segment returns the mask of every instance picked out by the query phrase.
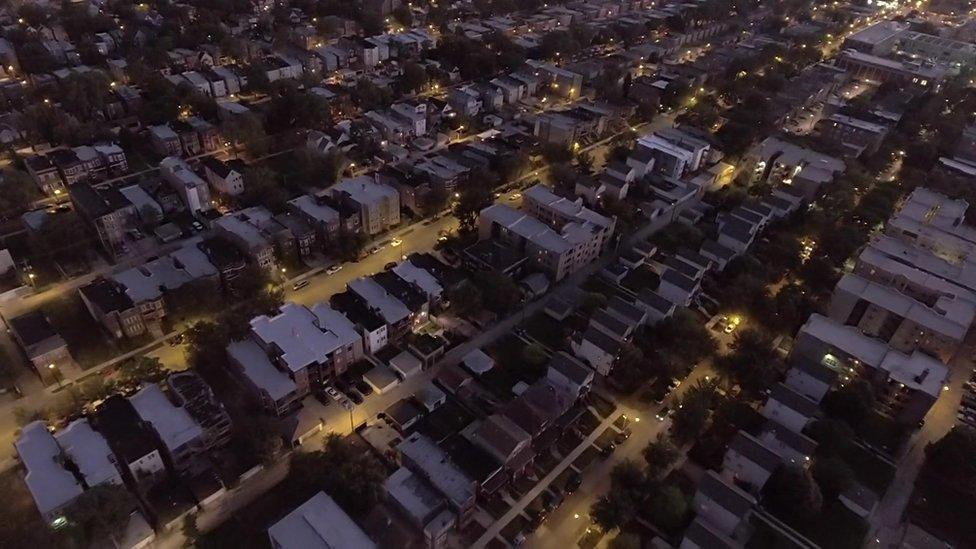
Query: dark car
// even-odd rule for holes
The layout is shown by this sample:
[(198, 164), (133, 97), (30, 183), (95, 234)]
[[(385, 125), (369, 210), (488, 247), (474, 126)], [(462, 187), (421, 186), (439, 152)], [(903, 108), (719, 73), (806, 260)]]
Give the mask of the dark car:
[(574, 471), (567, 479), (564, 488), (564, 493), (568, 495), (572, 494), (581, 486), (582, 478), (580, 474)]
[(320, 402), (324, 406), (328, 406), (331, 404), (332, 400), (327, 393), (323, 390), (315, 390), (313, 393), (316, 400)]
[(374, 392), (373, 388), (367, 383), (360, 379), (353, 381), (353, 385), (357, 391), (361, 393), (362, 395), (367, 396)]
[(396, 261), (392, 261), (387, 263), (386, 263), (384, 267), (384, 270), (388, 270), (392, 269), (396, 267), (398, 263)]
[(551, 491), (543, 492), (544, 502), (545, 508), (550, 512), (552, 512), (558, 508), (564, 501), (564, 497), (561, 491), (557, 491), (554, 487), (550, 487)]
[(358, 405), (363, 403), (364, 399), (358, 391), (354, 390), (343, 391), (354, 403)]
[(535, 532), (546, 520), (548, 517), (548, 512), (544, 509), (539, 510), (529, 511), (530, 520), (527, 527), (527, 531), (531, 533)]

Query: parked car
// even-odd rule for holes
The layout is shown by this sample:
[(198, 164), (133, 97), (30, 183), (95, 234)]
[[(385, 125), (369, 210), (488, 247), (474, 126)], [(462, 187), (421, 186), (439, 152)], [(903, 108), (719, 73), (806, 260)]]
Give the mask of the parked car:
[(367, 383), (361, 379), (353, 380), (353, 385), (357, 391), (364, 395), (369, 395), (374, 392), (373, 388)]
[(324, 391), (331, 397), (337, 401), (340, 401), (342, 398), (341, 394), (334, 388), (330, 386), (325, 386)]
[(330, 266), (325, 272), (330, 275), (335, 273), (339, 271), (343, 268), (343, 264), (337, 264)]
[(293, 287), (293, 291), (296, 291), (306, 287), (309, 285), (309, 280), (302, 280), (292, 285), (294, 286)]
[(582, 478), (580, 474), (574, 471), (567, 479), (564, 489), (565, 494), (572, 494), (581, 486)]
[(656, 413), (656, 417), (659, 421), (663, 421), (670, 416), (672, 412), (669, 407), (664, 407)]

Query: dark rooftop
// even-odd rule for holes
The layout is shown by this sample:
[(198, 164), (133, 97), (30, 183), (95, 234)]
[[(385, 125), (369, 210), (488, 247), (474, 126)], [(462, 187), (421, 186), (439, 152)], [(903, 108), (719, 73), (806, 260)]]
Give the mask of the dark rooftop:
[(10, 327), (18, 336), (21, 341), (27, 346), (31, 346), (59, 335), (41, 312), (35, 311), (9, 320)]
[(128, 400), (123, 396), (116, 394), (107, 398), (101, 406), (97, 409), (92, 417), (94, 427), (106, 438), (115, 454), (124, 459), (127, 463), (131, 463), (158, 449), (155, 437)]

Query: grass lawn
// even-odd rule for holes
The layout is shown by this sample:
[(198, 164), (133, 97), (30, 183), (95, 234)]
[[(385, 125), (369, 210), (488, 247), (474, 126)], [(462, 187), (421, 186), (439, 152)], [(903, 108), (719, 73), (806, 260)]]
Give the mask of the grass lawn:
[(584, 410), (583, 414), (578, 421), (578, 426), (580, 430), (584, 435), (588, 435), (598, 428), (601, 422), (590, 410)]

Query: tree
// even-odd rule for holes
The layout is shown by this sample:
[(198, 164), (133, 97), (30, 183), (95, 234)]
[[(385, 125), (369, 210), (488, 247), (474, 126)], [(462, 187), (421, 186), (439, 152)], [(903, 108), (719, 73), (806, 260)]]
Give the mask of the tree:
[(621, 532), (608, 543), (609, 549), (641, 549), (641, 540), (639, 535), (627, 532)]
[(955, 427), (941, 439), (928, 445), (925, 450), (925, 462), (923, 466), (923, 475), (937, 479), (941, 486), (952, 487), (953, 492), (967, 494), (971, 499), (976, 492), (976, 460), (972, 460), (976, 452), (976, 429), (961, 425)]
[(415, 92), (420, 90), (427, 84), (428, 76), (424, 67), (414, 62), (408, 62), (403, 65), (402, 73), (398, 81), (401, 89), (411, 92)]
[(268, 151), (269, 138), (260, 119), (253, 113), (245, 113), (230, 118), (221, 125), (221, 134), (230, 141), (235, 149), (242, 144), (249, 154), (254, 157), (261, 157)]
[(460, 195), (454, 207), (454, 216), (459, 220), (459, 233), (466, 234), (470, 234), (475, 231), (477, 220), (479, 215), (482, 210), (491, 204), (492, 200), (491, 187), (487, 187), (483, 185), (472, 185), (468, 184), (460, 193)]
[(465, 280), (450, 290), (448, 295), (448, 299), (450, 303), (451, 310), (458, 316), (468, 316), (476, 314), (481, 311), (483, 304), (482, 292), (478, 287), (468, 280)]
[(151, 204), (145, 204), (139, 208), (138, 213), (139, 218), (147, 230), (154, 230), (155, 228), (162, 219), (162, 214), (159, 209)]
[(226, 348), (231, 339), (229, 329), (226, 325), (208, 321), (198, 321), (191, 326), (183, 333), (187, 343), (186, 355), (188, 364), (200, 371), (209, 371), (223, 368), (227, 363)]
[(77, 213), (72, 211), (48, 215), (39, 230), (32, 233), (32, 247), (34, 252), (50, 257), (73, 253), (79, 250), (87, 244), (87, 232), (83, 223)]
[(136, 501), (125, 487), (112, 484), (103, 484), (86, 490), (63, 511), (68, 523), (67, 530), (69, 536), (77, 542), (86, 546), (103, 541), (111, 536), (115, 536), (121, 533), (127, 524), (131, 512), (136, 509)]
[(361, 451), (337, 434), (330, 434), (326, 438), (321, 451), (296, 454), (292, 460), (291, 470), (288, 481), (299, 493), (325, 491), (345, 510), (354, 516), (362, 516), (368, 513), (376, 503), (382, 500), (384, 493), (383, 483), (387, 476), (385, 468), (369, 453)]
[(704, 431), (707, 423), (709, 412), (707, 405), (702, 399), (688, 398), (687, 396), (682, 399), (680, 404), (673, 416), (672, 431), (675, 439), (682, 442), (688, 442), (694, 439)]
[(844, 421), (828, 418), (818, 420), (809, 427), (809, 436), (818, 442), (817, 455), (822, 456), (844, 455), (851, 445), (855, 435), (851, 427)]
[(662, 433), (657, 436), (656, 440), (649, 443), (647, 447), (643, 450), (642, 454), (648, 466), (649, 472), (649, 476), (656, 477), (676, 462), (680, 456), (679, 450)]
[(578, 169), (587, 175), (592, 174), (594, 160), (592, 154), (588, 152), (580, 152), (576, 157)]
[(275, 462), (284, 446), (282, 437), (273, 420), (262, 415), (251, 415), (245, 420), (245, 424), (240, 426), (240, 431), (243, 435), (243, 440), (246, 453), (255, 457), (265, 466), (270, 466)]
[(611, 472), (611, 485), (608, 493), (599, 499), (591, 508), (590, 514), (595, 522), (606, 532), (618, 528), (632, 519), (643, 501), (647, 487), (647, 479), (637, 462), (626, 460), (616, 465)]
[(509, 276), (495, 271), (479, 271), (474, 274), (474, 282), (480, 288), (485, 308), (499, 314), (504, 314), (514, 309), (522, 301), (522, 291)]
[(271, 83), (267, 73), (267, 68), (262, 62), (252, 62), (245, 67), (244, 72), (247, 79), (248, 87), (253, 90), (261, 92), (266, 92), (269, 88)]
[(730, 346), (731, 353), (716, 360), (715, 365), (724, 375), (738, 383), (747, 391), (757, 393), (770, 384), (777, 370), (778, 359), (773, 348), (773, 340), (770, 334), (755, 328), (744, 328), (738, 332)]
[(812, 475), (824, 496), (831, 499), (835, 498), (853, 485), (856, 479), (854, 472), (846, 462), (837, 456), (828, 456), (826, 457), (818, 457), (814, 462), (812, 469)]
[(28, 174), (18, 170), (7, 169), (0, 171), (0, 217), (8, 218), (16, 216), (29, 209), (31, 205), (40, 195), (34, 182)]
[(404, 27), (409, 28), (413, 26), (413, 16), (408, 6), (404, 5), (394, 8), (391, 14), (396, 21)]
[(262, 165), (245, 168), (243, 176), (244, 184), (244, 191), (241, 196), (241, 202), (250, 206), (263, 206), (274, 212), (284, 211), (286, 203), (290, 197), (288, 193), (279, 182), (277, 173), (268, 167)]
[(385, 107), (392, 101), (392, 93), (386, 88), (381, 88), (366, 78), (362, 78), (357, 81), (353, 96), (357, 104), (363, 112)]
[(522, 358), (527, 370), (528, 376), (536, 379), (545, 375), (549, 358), (544, 347), (537, 343), (531, 343), (522, 348)]
[(857, 379), (825, 395), (822, 403), (822, 407), (827, 415), (832, 418), (842, 420), (857, 430), (863, 425), (872, 413), (876, 399), (873, 388), (866, 380)]
[(668, 485), (657, 491), (650, 499), (650, 513), (655, 525), (666, 531), (672, 531), (681, 526), (688, 511), (689, 504), (688, 499), (678, 487), (673, 485)]
[(121, 365), (119, 372), (119, 384), (125, 387), (137, 387), (144, 383), (157, 383), (166, 377), (166, 372), (162, 364), (158, 358), (145, 356), (142, 356)]
[(592, 313), (606, 305), (608, 301), (607, 296), (598, 292), (588, 292), (582, 297), (581, 306), (582, 310), (588, 313)]
[(769, 478), (763, 488), (763, 507), (782, 520), (792, 525), (803, 524), (811, 517), (815, 516), (820, 510), (822, 502), (822, 496), (816, 484), (804, 470), (796, 466), (784, 465), (777, 469)]
[(420, 199), (420, 205), (421, 212), (424, 216), (429, 217), (433, 216), (441, 212), (447, 205), (449, 195), (446, 189), (441, 185), (433, 185), (430, 190), (422, 195)]

